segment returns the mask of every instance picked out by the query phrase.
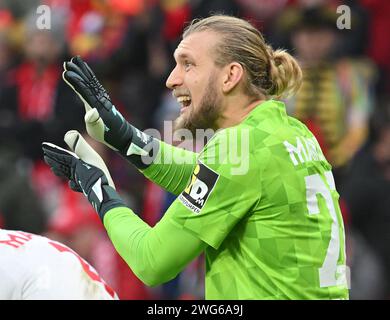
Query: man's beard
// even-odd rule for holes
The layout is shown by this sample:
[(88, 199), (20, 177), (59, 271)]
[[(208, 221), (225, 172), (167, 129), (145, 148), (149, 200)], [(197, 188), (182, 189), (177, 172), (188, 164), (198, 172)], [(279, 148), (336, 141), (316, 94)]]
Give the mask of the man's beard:
[(189, 130), (192, 134), (195, 139), (196, 129), (201, 129), (205, 130), (209, 129), (218, 130), (217, 121), (221, 116), (222, 112), (222, 108), (219, 97), (218, 93), (215, 87), (215, 76), (210, 77), (208, 85), (206, 86), (206, 90), (198, 107), (197, 110), (191, 109), (186, 110), (186, 112), (182, 114), (175, 120), (174, 125), (174, 131), (181, 129), (185, 129)]

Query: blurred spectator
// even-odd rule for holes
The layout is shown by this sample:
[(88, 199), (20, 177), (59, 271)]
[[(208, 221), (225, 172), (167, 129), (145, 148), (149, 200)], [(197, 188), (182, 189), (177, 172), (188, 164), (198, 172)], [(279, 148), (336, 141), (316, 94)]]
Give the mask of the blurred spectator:
[(35, 190), (31, 187), (29, 174), (23, 166), (23, 164), (17, 161), (18, 155), (15, 149), (9, 147), (5, 148), (0, 145), (0, 217), (1, 223), (0, 228), (17, 229), (21, 229), (28, 232), (37, 233), (42, 233), (46, 227), (46, 216), (45, 211), (40, 202)]
[(368, 32), (369, 35), (367, 43), (363, 41), (367, 48), (367, 52), (370, 58), (371, 58), (376, 62), (379, 67), (380, 75), (380, 80), (378, 83), (378, 93), (390, 93), (390, 42), (388, 34), (390, 27), (390, 1), (386, 0), (360, 0), (360, 2), (368, 12), (370, 16)]
[(60, 143), (64, 133), (71, 128), (76, 129), (83, 127), (83, 107), (79, 100), (61, 79), (64, 44), (63, 30), (60, 19), (53, 14), (51, 22), (52, 30), (38, 30), (36, 26), (36, 17), (34, 13), (25, 20), (24, 59), (19, 65), (9, 72), (3, 86), (0, 101), (2, 116), (7, 119), (7, 123), (2, 123), (5, 134), (3, 138), (5, 144), (20, 146), (21, 156), (34, 161), (41, 158), (40, 145), (43, 140), (50, 137), (51, 141)]
[(31, 0), (27, 1), (23, 0), (2, 0), (0, 3), (0, 9), (6, 9), (11, 11), (13, 17), (17, 19), (22, 18), (28, 14), (32, 10), (37, 8), (41, 1), (39, 0)]
[(240, 15), (241, 8), (238, 2), (240, 1), (232, 0), (197, 0), (193, 1), (189, 1), (191, 4), (192, 19), (195, 18), (203, 18), (212, 14), (220, 13), (237, 16)]
[(71, 56), (77, 54), (83, 56), (86, 60), (93, 61), (99, 61), (109, 59), (111, 55), (122, 43), (123, 39), (130, 16), (141, 13), (143, 8), (143, 1), (122, 1), (112, 0), (108, 1), (98, 0), (86, 0), (81, 2), (77, 0), (72, 0), (68, 2), (69, 18), (67, 22), (66, 29), (67, 40), (70, 45)]
[(384, 281), (385, 285), (385, 294), (384, 298), (390, 299), (390, 248), (388, 244), (390, 243), (390, 196), (390, 109), (389, 98), (384, 99), (385, 106), (377, 109), (372, 118), (370, 124), (370, 133), (368, 142), (357, 154), (353, 160), (348, 173), (346, 180), (341, 189), (341, 195), (345, 200), (350, 211), (352, 227), (362, 235), (364, 240), (373, 248), (375, 253), (384, 263), (383, 267), (387, 281)]
[(5, 10), (1, 10), (0, 13), (0, 83), (3, 83), (5, 79), (5, 75), (9, 68), (11, 64), (11, 48), (9, 42), (8, 36), (9, 32), (9, 28), (11, 27), (13, 21), (10, 12)]
[[(358, 1), (354, 0), (339, 0), (338, 5), (348, 6), (350, 10), (351, 14), (351, 29), (337, 30), (340, 35), (340, 40), (335, 51), (336, 56), (341, 57), (349, 56), (354, 57), (360, 57), (366, 54), (367, 44), (370, 40), (368, 27), (370, 21), (368, 12)], [(338, 13), (339, 18), (342, 13)], [(334, 10), (336, 11), (336, 7)]]
[[(360, 5), (358, 1), (352, 0), (289, 0), (288, 4), (281, 14), (283, 18), (281, 19), (276, 18), (274, 23), (268, 28), (269, 32), (268, 36), (274, 46), (278, 47), (294, 49), (289, 39), (290, 33), (290, 27), (297, 23), (299, 18), (299, 13), (309, 12), (315, 8), (323, 6), (328, 8), (329, 18), (333, 20), (333, 27), (336, 28), (336, 19), (341, 18), (345, 11), (339, 12), (337, 8), (341, 7), (344, 11), (346, 5), (349, 9), (351, 14), (351, 29), (337, 29), (337, 36), (340, 40), (335, 43), (331, 53), (333, 57), (343, 57), (347, 56), (354, 57), (360, 57), (366, 53), (368, 39), (369, 35), (368, 31), (369, 17), (366, 9)], [(345, 21), (343, 18), (341, 21)]]
[(332, 50), (336, 45), (338, 38), (336, 26), (336, 12), (324, 6), (302, 10), (289, 11), (288, 16), (282, 16), (280, 21), (290, 32), (291, 42), (296, 51), (297, 57), (303, 68), (304, 76), (303, 83), (299, 92), (294, 98), (287, 101), (287, 108), (289, 113), (304, 122), (317, 138), (327, 158), (333, 166), (336, 182), (340, 184), (345, 166), (365, 140), (367, 131), (367, 120), (372, 107), (373, 100), (372, 91), (373, 76), (374, 72), (370, 63), (361, 60), (339, 59), (332, 59)]
[(287, 6), (290, 1), (288, 0), (237, 0), (237, 2), (240, 6), (241, 10), (240, 11), (242, 16), (245, 17), (262, 32), (265, 37), (268, 38), (272, 30), (273, 21), (280, 12)]
[(350, 300), (365, 300), (384, 299), (388, 298), (385, 293), (386, 284), (388, 280), (386, 272), (383, 262), (376, 251), (360, 233), (360, 232), (351, 228), (347, 228), (346, 232), (347, 242), (347, 264), (350, 269)]

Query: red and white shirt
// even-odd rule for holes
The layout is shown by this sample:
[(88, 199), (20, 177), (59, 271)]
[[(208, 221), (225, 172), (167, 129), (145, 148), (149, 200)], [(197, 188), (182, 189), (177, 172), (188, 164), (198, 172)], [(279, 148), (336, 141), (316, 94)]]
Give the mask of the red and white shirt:
[(0, 229), (0, 300), (52, 299), (63, 300), (103, 299), (108, 300), (119, 299), (114, 290), (107, 285), (94, 268), (90, 265), (73, 250), (62, 244), (44, 237), (20, 231), (15, 231)]

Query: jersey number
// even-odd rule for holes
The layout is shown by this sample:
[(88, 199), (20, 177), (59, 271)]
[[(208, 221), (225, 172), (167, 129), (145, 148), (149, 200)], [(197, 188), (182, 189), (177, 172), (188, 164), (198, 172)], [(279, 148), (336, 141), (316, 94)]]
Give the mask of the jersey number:
[(330, 190), (335, 190), (335, 185), (333, 176), (330, 170), (324, 174), (329, 187), (329, 189), (319, 174), (315, 174), (305, 177), (306, 189), (307, 206), (309, 214), (312, 215), (319, 214), (320, 210), (318, 204), (317, 194), (320, 194), (325, 200), (327, 207), (332, 219), (331, 236), (325, 259), (322, 266), (319, 270), (320, 287), (327, 287), (346, 284), (345, 270), (345, 266), (337, 264), (340, 254), (340, 243), (339, 224), (336, 213), (334, 201)]

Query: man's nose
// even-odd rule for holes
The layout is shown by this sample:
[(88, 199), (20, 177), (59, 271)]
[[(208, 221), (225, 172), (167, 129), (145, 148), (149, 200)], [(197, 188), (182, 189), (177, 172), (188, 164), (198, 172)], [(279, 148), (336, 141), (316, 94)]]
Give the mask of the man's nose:
[(183, 78), (180, 73), (177, 66), (172, 70), (172, 71), (169, 76), (167, 80), (166, 81), (166, 87), (172, 90), (179, 86), (181, 86), (183, 83)]

